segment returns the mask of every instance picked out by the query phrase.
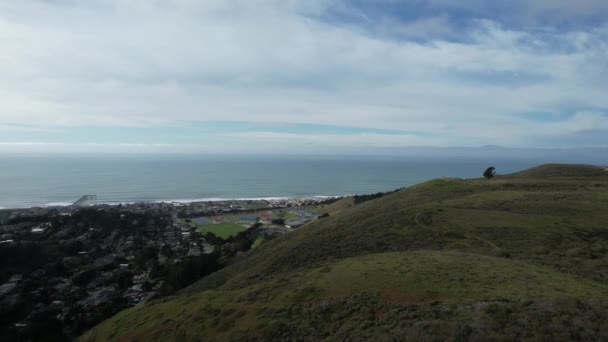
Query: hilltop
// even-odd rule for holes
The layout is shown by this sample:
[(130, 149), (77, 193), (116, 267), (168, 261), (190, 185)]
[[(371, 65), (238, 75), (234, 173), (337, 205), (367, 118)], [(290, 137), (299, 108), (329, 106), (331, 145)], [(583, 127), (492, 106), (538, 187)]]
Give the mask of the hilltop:
[(549, 164), (546, 164), (509, 175), (510, 177), (529, 178), (565, 177), (592, 177), (596, 176), (600, 177), (605, 176), (608, 171), (608, 167), (603, 167), (588, 165)]
[(544, 165), (533, 169), (490, 179), (436, 179), (360, 204), (347, 206), (325, 218), (317, 220), (245, 254), (231, 265), (205, 278), (174, 296), (123, 311), (82, 336), (81, 341), (130, 340), (264, 340), (268, 339), (313, 340), (496, 340), (600, 340), (608, 338), (608, 330), (603, 323), (608, 317), (608, 175), (604, 168), (584, 165)]

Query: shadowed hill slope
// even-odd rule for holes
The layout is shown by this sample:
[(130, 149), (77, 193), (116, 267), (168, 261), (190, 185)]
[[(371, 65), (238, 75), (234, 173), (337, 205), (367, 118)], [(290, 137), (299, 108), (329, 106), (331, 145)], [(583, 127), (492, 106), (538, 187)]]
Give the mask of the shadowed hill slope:
[(87, 333), (81, 340), (166, 340), (295, 339), (310, 340), (327, 339), (496, 340), (504, 339), (559, 340), (608, 338), (608, 332), (601, 322), (608, 317), (608, 180), (603, 168), (573, 165), (544, 165), (536, 168), (490, 180), (435, 179), (341, 211), (325, 219), (318, 220), (291, 234), (278, 238), (247, 254), (228, 267), (206, 278), (172, 298), (126, 310)]

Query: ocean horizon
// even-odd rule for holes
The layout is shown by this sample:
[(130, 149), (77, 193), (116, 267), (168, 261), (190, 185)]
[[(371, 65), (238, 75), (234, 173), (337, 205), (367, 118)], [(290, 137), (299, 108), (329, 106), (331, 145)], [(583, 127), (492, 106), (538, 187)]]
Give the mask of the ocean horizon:
[(44, 156), (10, 155), (1, 157), (0, 180), (0, 209), (58, 206), (70, 205), (84, 195), (97, 195), (97, 204), (111, 204), (145, 202), (186, 202), (231, 200), (235, 199), (246, 200), (284, 198), (307, 198), (366, 194), (389, 191), (440, 177), (475, 178), (481, 176), (486, 167), (495, 166), (499, 174), (511, 173), (541, 164), (538, 159), (518, 159), (458, 158), (442, 157), (436, 158), (414, 157), (294, 156), (166, 156), (144, 155), (87, 156), (51, 155)]

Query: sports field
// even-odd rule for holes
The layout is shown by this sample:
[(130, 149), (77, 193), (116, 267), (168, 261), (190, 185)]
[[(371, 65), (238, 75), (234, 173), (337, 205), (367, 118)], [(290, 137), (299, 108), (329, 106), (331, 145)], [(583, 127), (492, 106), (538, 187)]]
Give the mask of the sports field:
[(212, 233), (217, 236), (223, 239), (226, 239), (237, 234), (242, 231), (246, 230), (247, 228), (241, 225), (233, 223), (222, 223), (218, 224), (212, 224), (202, 225), (197, 230), (203, 234)]

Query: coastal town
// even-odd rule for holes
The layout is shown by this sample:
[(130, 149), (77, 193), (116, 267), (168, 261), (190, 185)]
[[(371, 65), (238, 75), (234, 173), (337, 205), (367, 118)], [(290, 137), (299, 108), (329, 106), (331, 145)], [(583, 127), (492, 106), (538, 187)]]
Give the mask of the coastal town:
[(91, 205), (82, 201), (71, 206), (0, 210), (0, 334), (14, 340), (40, 339), (39, 333), (48, 340), (71, 340), (87, 329), (121, 310), (163, 296), (170, 295), (222, 267), (249, 250), (254, 249), (277, 236), (288, 233), (313, 220), (326, 217), (319, 209), (339, 198), (311, 198), (306, 199), (228, 200), (224, 201), (183, 203), (140, 203), (113, 205)]

